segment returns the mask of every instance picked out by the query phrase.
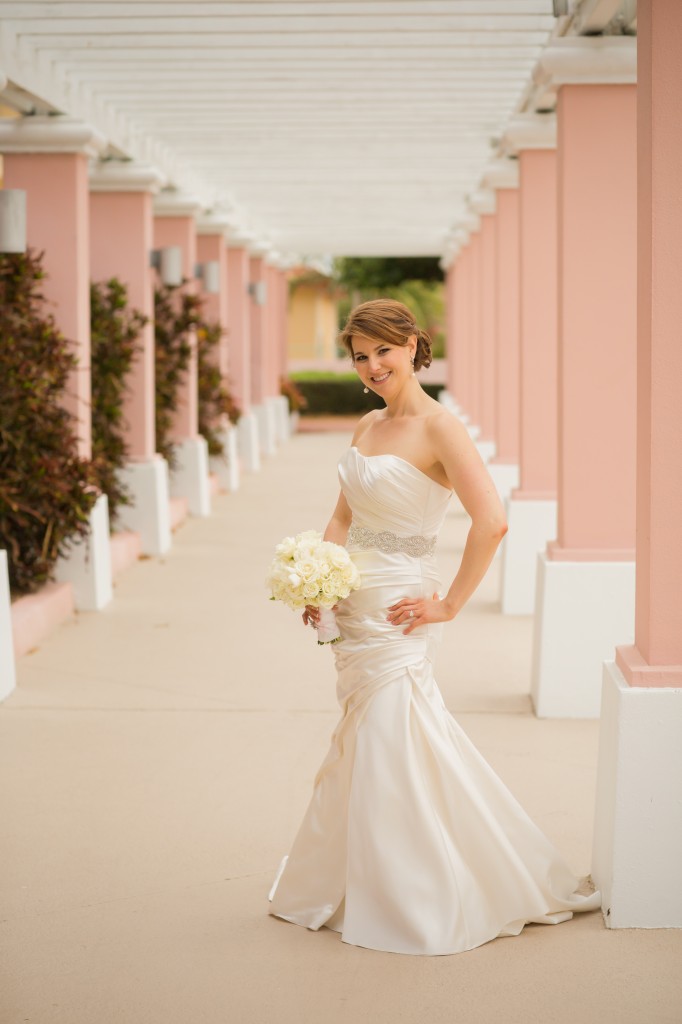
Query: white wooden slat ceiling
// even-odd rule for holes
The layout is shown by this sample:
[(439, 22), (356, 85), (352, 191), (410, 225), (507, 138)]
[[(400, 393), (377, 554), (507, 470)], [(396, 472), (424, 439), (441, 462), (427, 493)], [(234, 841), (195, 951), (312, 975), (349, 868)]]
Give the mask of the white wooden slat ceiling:
[(120, 153), (155, 164), (178, 186), (195, 193), (206, 207), (222, 207), (246, 229), (268, 240), (276, 250), (300, 254), (407, 255), (442, 254), (446, 233), (462, 212), (492, 153), (491, 140), (500, 135), (519, 102), (535, 64), (556, 25), (551, 0), (254, 0), (235, 2), (56, 0), (0, 2), (3, 65), (10, 81), (65, 112), (92, 122)]

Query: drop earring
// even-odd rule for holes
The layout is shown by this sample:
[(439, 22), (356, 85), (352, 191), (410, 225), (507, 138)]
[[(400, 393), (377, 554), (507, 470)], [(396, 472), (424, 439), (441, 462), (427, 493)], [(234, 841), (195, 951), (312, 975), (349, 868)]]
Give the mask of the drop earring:
[(364, 387), (364, 389), (363, 389), (365, 394), (369, 393), (369, 389), (368, 387)]
[(414, 364), (415, 362), (414, 357), (412, 358), (411, 359), (412, 372), (411, 376), (415, 377)]

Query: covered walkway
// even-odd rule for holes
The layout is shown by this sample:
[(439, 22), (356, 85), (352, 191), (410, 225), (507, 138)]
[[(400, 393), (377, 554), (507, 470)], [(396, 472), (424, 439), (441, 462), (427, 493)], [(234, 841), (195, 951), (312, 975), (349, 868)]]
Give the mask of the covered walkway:
[[(120, 579), (113, 602), (103, 611), (79, 613), (18, 664), (18, 686), (0, 708), (0, 768), (3, 780), (2, 819), (13, 824), (2, 849), (3, 962), (11, 980), (2, 984), (0, 1021), (81, 1024), (233, 1024), (372, 1022), (507, 1024), (677, 1024), (682, 1014), (682, 932), (670, 930), (607, 930), (598, 912), (554, 928), (530, 927), (517, 939), (502, 939), (456, 957), (415, 958), (343, 946), (336, 933), (306, 931), (266, 916), (266, 894), (280, 858), (293, 837), (337, 716), (332, 658), (286, 608), (268, 603), (263, 581), (273, 546), (284, 534), (323, 526), (336, 497), (336, 462), (349, 433), (296, 435), (234, 494), (216, 496), (212, 517), (190, 519), (177, 531), (170, 554), (140, 560)], [(581, 875), (589, 870), (599, 722), (534, 717), (529, 699), (532, 617), (502, 615), (498, 607), (500, 557), (466, 608), (447, 629), (437, 674), (447, 705), (508, 785)], [(452, 577), (463, 547), (469, 520), (454, 504), (439, 542), (443, 576)]]

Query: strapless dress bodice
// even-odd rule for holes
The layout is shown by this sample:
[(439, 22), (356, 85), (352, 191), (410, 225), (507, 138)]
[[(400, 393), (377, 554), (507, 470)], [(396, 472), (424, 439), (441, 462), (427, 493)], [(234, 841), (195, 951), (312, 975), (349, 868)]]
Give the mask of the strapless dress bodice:
[(409, 462), (394, 454), (364, 455), (354, 446), (346, 450), (339, 462), (338, 470), (341, 487), (350, 507), (354, 525), (377, 532), (388, 531), (402, 537), (419, 536), (432, 537), (437, 535), (445, 516), (452, 491), (438, 483)]

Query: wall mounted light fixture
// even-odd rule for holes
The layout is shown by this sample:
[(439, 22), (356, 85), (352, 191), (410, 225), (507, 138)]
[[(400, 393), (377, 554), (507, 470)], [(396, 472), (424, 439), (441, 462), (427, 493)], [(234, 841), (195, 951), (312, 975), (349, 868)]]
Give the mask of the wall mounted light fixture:
[(182, 284), (182, 249), (178, 246), (170, 246), (159, 249), (152, 250), (150, 254), (150, 266), (154, 267), (159, 273), (162, 284), (173, 287)]
[(201, 281), (203, 291), (210, 294), (218, 294), (220, 290), (220, 263), (216, 260), (195, 264), (195, 277)]
[(248, 291), (256, 305), (262, 306), (266, 305), (267, 299), (267, 282), (263, 281), (258, 281), (254, 282), (250, 282), (248, 286)]
[(0, 189), (0, 253), (24, 253), (26, 249), (26, 191), (17, 189)]

